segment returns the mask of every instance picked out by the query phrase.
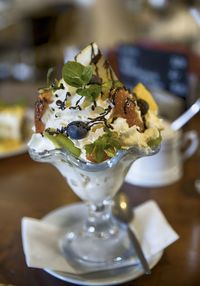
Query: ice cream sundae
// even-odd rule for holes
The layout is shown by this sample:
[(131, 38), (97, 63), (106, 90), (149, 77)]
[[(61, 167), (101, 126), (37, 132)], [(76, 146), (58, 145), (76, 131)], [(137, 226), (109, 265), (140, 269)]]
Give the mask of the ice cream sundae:
[[(54, 79), (49, 81), (51, 69), (48, 73), (48, 87), (39, 90), (39, 95), (35, 105), (35, 131), (29, 144), (29, 148), (33, 149), (38, 153), (56, 149), (60, 149), (64, 150), (73, 156), (83, 161), (90, 162), (94, 164), (98, 164), (116, 156), (117, 153), (122, 150), (127, 150), (135, 146), (140, 149), (146, 154), (151, 153), (151, 149), (159, 145), (161, 140), (160, 131), (163, 125), (157, 115), (158, 107), (149, 90), (141, 83), (135, 86), (133, 90), (129, 91), (117, 78), (109, 63), (102, 55), (96, 43), (92, 43), (79, 53), (74, 59), (76, 60), (65, 63), (62, 70), (62, 77), (60, 80)], [(103, 197), (113, 195), (119, 188), (123, 181), (122, 175), (124, 167), (121, 166), (122, 162), (115, 167), (105, 171), (99, 171), (98, 174), (78, 169), (74, 173), (74, 165), (62, 163), (62, 160), (55, 160), (54, 164), (67, 179), (68, 183), (77, 194), (83, 199), (89, 199), (95, 201), (101, 201)]]
[(96, 43), (91, 43), (75, 57), (74, 61), (70, 61), (64, 64), (61, 79), (51, 78), (51, 68), (48, 73), (47, 87), (39, 90), (39, 94), (35, 106), (35, 124), (34, 133), (29, 143), (29, 152), (34, 161), (49, 162), (55, 166), (66, 179), (74, 192), (82, 199), (88, 202), (89, 210), (88, 220), (84, 226), (76, 225), (67, 233), (62, 241), (62, 251), (66, 257), (70, 256), (75, 260), (104, 266), (117, 260), (122, 261), (134, 256), (134, 250), (125, 230), (121, 229), (112, 219), (111, 212), (111, 199), (119, 189), (130, 166), (137, 158), (154, 154), (158, 150), (161, 140), (160, 131), (163, 125), (157, 115), (158, 107), (150, 92), (143, 84), (139, 83), (130, 91), (117, 78), (109, 63), (102, 55)]
[(127, 149), (132, 146), (137, 145), (138, 147), (145, 148), (147, 152), (154, 145), (160, 143), (160, 135), (161, 123), (157, 116), (157, 105), (148, 90), (140, 83), (131, 91), (127, 90), (117, 78), (107, 60), (105, 60), (95, 43), (92, 43), (76, 56), (75, 60), (66, 63), (63, 67), (61, 80), (57, 80), (52, 83), (46, 88), (39, 90), (39, 95), (35, 107), (35, 131), (30, 144), (38, 151), (48, 150), (56, 148), (62, 148), (66, 149), (74, 155), (84, 160), (88, 160), (92, 162), (99, 163), (116, 155), (116, 152), (121, 149)]

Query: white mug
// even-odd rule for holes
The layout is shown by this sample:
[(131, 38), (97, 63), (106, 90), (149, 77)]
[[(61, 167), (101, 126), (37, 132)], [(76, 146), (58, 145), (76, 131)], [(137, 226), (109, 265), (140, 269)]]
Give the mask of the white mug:
[[(169, 185), (177, 181), (182, 177), (183, 173), (183, 165), (184, 161), (193, 155), (196, 151), (198, 147), (199, 143), (198, 136), (197, 132), (193, 130), (183, 133), (183, 135), (181, 131), (176, 131), (169, 130), (163, 135), (163, 140), (160, 151), (155, 155), (150, 157), (146, 157), (136, 160), (131, 167), (126, 177), (126, 182), (136, 185), (140, 186), (151, 187), (156, 187)], [(180, 149), (187, 144), (187, 148), (183, 151)]]

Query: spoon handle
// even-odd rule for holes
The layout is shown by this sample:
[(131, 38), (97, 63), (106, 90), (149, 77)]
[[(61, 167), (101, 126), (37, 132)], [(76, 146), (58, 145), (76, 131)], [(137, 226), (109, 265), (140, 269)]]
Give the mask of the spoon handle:
[(151, 274), (151, 270), (150, 269), (147, 261), (141, 248), (140, 244), (133, 231), (128, 227), (128, 233), (131, 240), (132, 241), (135, 248), (136, 253), (141, 263), (144, 270), (145, 274)]
[(179, 130), (182, 126), (186, 124), (195, 114), (199, 112), (200, 108), (200, 99), (198, 99), (190, 108), (179, 117), (171, 124), (171, 128), (175, 131)]

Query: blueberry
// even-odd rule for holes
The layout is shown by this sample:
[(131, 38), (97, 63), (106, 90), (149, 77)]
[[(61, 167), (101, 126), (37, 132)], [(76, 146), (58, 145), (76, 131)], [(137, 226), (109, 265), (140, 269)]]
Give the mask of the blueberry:
[(89, 129), (86, 123), (85, 123), (81, 121), (74, 121), (70, 123), (69, 123), (66, 129), (68, 136), (72, 139), (82, 139), (86, 137), (89, 130)]

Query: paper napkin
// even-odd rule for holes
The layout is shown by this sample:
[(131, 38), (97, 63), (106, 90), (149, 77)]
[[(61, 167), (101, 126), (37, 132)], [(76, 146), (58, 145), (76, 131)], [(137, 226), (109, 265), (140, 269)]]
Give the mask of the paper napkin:
[[(71, 266), (70, 261), (67, 261), (62, 254), (58, 242), (66, 230), (60, 227), (37, 219), (24, 217), (22, 220), (22, 235), (23, 247), (27, 264), (29, 267), (42, 268), (46, 268), (57, 271), (62, 271), (77, 274), (89, 272), (88, 268), (75, 268)], [(134, 218), (130, 225), (130, 226), (135, 233), (141, 245), (147, 259), (158, 253), (178, 239), (179, 237), (169, 224), (155, 201), (148, 201), (134, 209)], [(97, 269), (92, 269), (96, 271)]]

